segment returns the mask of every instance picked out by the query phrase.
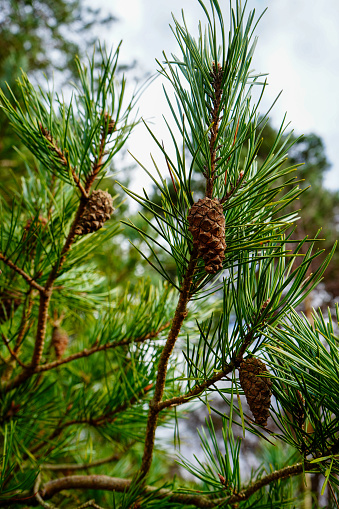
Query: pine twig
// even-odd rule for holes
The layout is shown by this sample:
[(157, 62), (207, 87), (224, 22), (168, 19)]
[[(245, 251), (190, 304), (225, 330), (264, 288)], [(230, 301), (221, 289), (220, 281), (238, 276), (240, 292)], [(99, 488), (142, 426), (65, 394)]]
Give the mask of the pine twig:
[(0, 260), (1, 260), (8, 266), (13, 270), (22, 276), (30, 286), (40, 291), (41, 293), (44, 289), (45, 288), (40, 285), (32, 278), (9, 259), (6, 257), (1, 253), (0, 254)]
[(210, 171), (210, 176), (208, 176), (208, 172), (206, 170), (206, 189), (205, 194), (207, 198), (212, 198), (213, 192), (213, 187), (215, 179), (215, 175), (217, 158), (216, 156), (217, 150), (216, 145), (219, 129), (219, 124), (221, 119), (220, 114), (220, 107), (222, 95), (222, 84), (223, 70), (219, 63), (214, 62), (211, 73), (212, 83), (214, 91), (214, 95), (212, 98), (213, 108), (212, 108), (210, 121), (212, 125), (211, 128), (209, 141), (210, 159), (211, 168)]
[(84, 509), (88, 507), (91, 507), (95, 509), (103, 509), (102, 507), (97, 504), (96, 504), (94, 499), (90, 500), (81, 505), (74, 509)]
[(39, 473), (36, 479), (34, 486), (34, 491), (35, 497), (39, 504), (45, 509), (57, 509), (56, 506), (53, 505), (45, 502), (42, 498), (39, 492), (39, 488), (41, 483), (41, 474)]
[[(168, 489), (158, 489), (152, 486), (145, 486), (141, 489), (143, 494), (152, 494), (159, 499), (165, 499), (186, 505), (192, 505), (198, 508), (205, 509), (215, 509), (222, 504), (227, 504), (236, 507), (239, 502), (247, 500), (255, 493), (272, 482), (298, 475), (306, 471), (313, 471), (317, 468), (317, 464), (313, 463), (305, 462), (286, 467), (273, 472), (253, 483), (245, 489), (228, 497), (216, 499), (211, 499), (204, 495), (194, 494), (189, 494), (174, 492)], [(35, 496), (42, 506), (50, 509), (54, 506), (47, 505), (45, 501), (64, 490), (78, 489), (83, 490), (100, 490), (107, 491), (126, 492), (133, 484), (132, 480), (116, 478), (105, 475), (72, 475), (49, 481), (45, 484), (39, 492), (36, 488), (40, 486), (38, 481), (33, 492), (38, 492)], [(26, 503), (28, 492), (24, 492), (19, 498), (15, 498), (17, 503)], [(0, 507), (5, 507), (12, 499), (0, 501)]]
[(170, 322), (167, 322), (158, 329), (147, 334), (133, 339), (127, 338), (117, 342), (104, 344), (98, 346), (96, 345), (91, 348), (82, 350), (81, 352), (77, 352), (63, 359), (58, 360), (45, 364), (40, 364), (32, 368), (31, 366), (27, 366), (27, 370), (20, 374), (6, 385), (3, 389), (5, 393), (17, 387), (22, 383), (35, 374), (45, 372), (78, 359), (90, 356), (98, 352), (127, 345), (133, 343), (141, 343), (158, 336), (161, 332), (169, 327)]
[(21, 361), (16, 353), (11, 348), (8, 339), (2, 333), (2, 338), (4, 343), (8, 350), (11, 356), (19, 365), (25, 369), (29, 368)]
[(107, 134), (104, 129), (103, 129), (101, 133), (99, 150), (98, 157), (95, 163), (93, 164), (92, 171), (88, 176), (86, 180), (85, 187), (85, 192), (88, 194), (91, 187), (95, 180), (103, 165), (103, 158), (105, 154), (106, 134), (107, 136)]
[(144, 451), (139, 476), (141, 479), (146, 476), (151, 466), (153, 454), (156, 426), (157, 428), (158, 415), (160, 411), (159, 405), (163, 396), (166, 378), (168, 361), (173, 350), (184, 320), (187, 315), (187, 305), (191, 296), (191, 287), (193, 276), (197, 261), (197, 253), (193, 249), (191, 257), (181, 289), (179, 299), (167, 340), (160, 357), (157, 372), (157, 377), (154, 396), (149, 405), (149, 411), (145, 437)]
[(63, 463), (53, 464), (44, 464), (40, 467), (45, 470), (57, 471), (62, 470), (72, 471), (73, 470), (86, 470), (112, 462), (117, 461), (122, 457), (118, 454), (114, 454), (109, 457), (89, 463), (79, 464), (72, 464), (68, 463), (62, 464)]
[(48, 129), (44, 128), (39, 121), (39, 127), (43, 136), (47, 139), (50, 144), (51, 151), (55, 153), (60, 162), (62, 166), (70, 167), (71, 171), (73, 179), (79, 189), (81, 193), (84, 198), (88, 198), (88, 194), (85, 190), (80, 180), (80, 179), (76, 173), (74, 168), (71, 168), (67, 159), (64, 153), (58, 146), (57, 142), (52, 136)]

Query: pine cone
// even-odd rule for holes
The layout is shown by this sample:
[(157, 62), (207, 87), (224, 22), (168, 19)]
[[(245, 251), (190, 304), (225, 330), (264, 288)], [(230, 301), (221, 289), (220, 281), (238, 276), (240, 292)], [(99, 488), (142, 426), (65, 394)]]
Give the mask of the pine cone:
[(5, 290), (0, 293), (0, 324), (6, 322), (14, 314), (15, 310), (20, 306), (21, 300), (18, 293), (11, 290)]
[(69, 340), (67, 333), (65, 330), (57, 326), (53, 327), (52, 336), (52, 343), (55, 350), (56, 356), (58, 360), (60, 360), (65, 352), (67, 348)]
[(212, 199), (205, 197), (204, 199), (200, 199), (193, 205), (188, 214), (189, 230), (193, 237), (193, 245), (197, 249), (199, 254), (203, 259), (205, 263), (205, 271), (211, 274), (215, 274), (218, 270), (222, 269), (222, 262), (225, 256), (224, 252), (226, 248), (225, 237), (225, 220), (223, 212), (223, 208), (218, 199)]
[(114, 210), (113, 205), (113, 198), (108, 192), (100, 190), (94, 190), (89, 199), (84, 212), (75, 230), (76, 235), (82, 235), (94, 232), (101, 228), (106, 221), (110, 219), (110, 217)]
[(253, 357), (245, 360), (241, 363), (239, 371), (239, 377), (241, 386), (244, 391), (246, 398), (248, 404), (257, 424), (260, 424), (266, 427), (269, 414), (269, 410), (271, 395), (272, 380), (265, 376), (259, 376), (269, 374), (265, 364), (260, 360)]

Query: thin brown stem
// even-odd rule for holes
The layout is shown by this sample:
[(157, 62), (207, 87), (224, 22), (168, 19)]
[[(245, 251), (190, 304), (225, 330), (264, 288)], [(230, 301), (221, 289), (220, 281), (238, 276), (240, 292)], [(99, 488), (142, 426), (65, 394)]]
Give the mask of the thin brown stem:
[(214, 95), (212, 99), (213, 107), (212, 107), (210, 120), (211, 126), (209, 139), (210, 161), (210, 173), (206, 175), (206, 189), (205, 194), (207, 198), (212, 198), (213, 194), (213, 188), (215, 177), (217, 157), (217, 141), (219, 129), (220, 117), (220, 107), (222, 95), (222, 81), (223, 71), (220, 65), (214, 62), (211, 74), (212, 80), (212, 84), (214, 91)]
[(27, 369), (28, 365), (27, 367), (19, 358), (15, 352), (11, 349), (8, 339), (2, 333), (2, 337), (3, 341), (7, 348), (11, 356), (15, 362), (16, 362), (22, 367), (26, 369)]
[(116, 415), (123, 412), (128, 408), (141, 399), (153, 386), (153, 384), (150, 384), (145, 387), (137, 394), (132, 397), (127, 401), (126, 401), (113, 410), (110, 411), (96, 418), (92, 418), (76, 419), (69, 421), (60, 425), (59, 426), (60, 431), (67, 427), (74, 425), (87, 424), (97, 428), (107, 422), (114, 422)]
[(166, 378), (168, 362), (173, 350), (184, 320), (187, 315), (187, 305), (191, 296), (191, 288), (193, 276), (197, 261), (197, 252), (193, 250), (191, 257), (181, 289), (179, 299), (167, 340), (160, 357), (158, 366), (154, 397), (150, 402), (149, 409), (144, 448), (144, 452), (141, 466), (139, 474), (140, 478), (144, 478), (147, 474), (150, 468), (152, 461), (155, 437), (155, 433), (157, 425), (159, 410), (159, 405), (163, 396)]
[(240, 492), (222, 500), (219, 500), (219, 504), (223, 501), (230, 504), (234, 504), (241, 501), (247, 500), (252, 495), (259, 490), (275, 481), (285, 479), (300, 474), (304, 471), (312, 470), (316, 469), (316, 465), (306, 462), (304, 463), (298, 463), (294, 465), (285, 467), (279, 470), (273, 472), (253, 483), (244, 490)]
[(239, 366), (243, 358), (244, 353), (253, 340), (254, 332), (252, 328), (248, 332), (237, 354), (221, 371), (217, 373), (212, 377), (205, 380), (200, 384), (195, 385), (192, 389), (185, 394), (162, 401), (158, 406), (159, 411), (160, 411), (166, 408), (177, 406), (187, 403), (191, 399), (198, 396), (208, 388), (224, 378), (230, 373), (237, 367)]
[[(273, 472), (253, 483), (245, 489), (228, 497), (212, 499), (204, 495), (177, 493), (167, 489), (158, 489), (152, 486), (144, 486), (142, 490), (142, 494), (148, 494), (152, 493), (156, 498), (161, 499), (165, 498), (170, 501), (180, 503), (184, 505), (192, 505), (198, 508), (205, 509), (212, 509), (224, 504), (232, 505), (236, 506), (240, 502), (248, 499), (259, 490), (275, 481), (299, 475), (304, 471), (312, 471), (316, 469), (317, 465), (306, 462), (305, 464), (299, 463), (281, 469)], [(43, 500), (47, 500), (64, 490), (78, 489), (83, 490), (97, 490), (123, 492), (127, 491), (131, 486), (133, 482), (132, 480), (116, 478), (104, 475), (75, 475), (63, 477), (47, 482), (42, 488), (39, 493)], [(28, 493), (24, 493), (21, 497), (15, 500), (23, 503), (27, 498)], [(1, 500), (0, 507), (3, 505)]]
[(88, 192), (86, 192), (86, 191), (82, 184), (80, 179), (76, 173), (74, 169), (72, 169), (72, 176), (74, 181), (79, 189), (81, 193), (84, 198), (88, 198), (89, 196)]
[[(132, 480), (116, 478), (103, 475), (81, 476), (70, 476), (57, 479), (47, 482), (43, 487), (41, 491), (41, 496), (45, 499), (49, 499), (57, 493), (64, 490), (75, 489), (90, 490), (88, 489), (99, 490), (103, 490), (121, 492), (127, 491), (132, 485)], [(144, 495), (153, 493), (159, 499), (169, 498), (171, 501), (195, 506), (204, 509), (216, 507), (214, 502), (203, 496), (178, 493), (174, 493), (167, 489), (160, 489), (150, 486), (146, 486), (143, 490)]]
[(31, 363), (31, 369), (35, 370), (34, 369), (40, 362), (43, 353), (44, 341), (46, 333), (47, 322), (48, 312), (49, 303), (51, 298), (52, 293), (52, 289), (49, 290), (41, 292), (40, 297), (38, 320), (37, 331), (34, 351)]
[(15, 342), (14, 351), (17, 355), (19, 353), (22, 342), (27, 331), (30, 327), (31, 326), (30, 321), (30, 319), (32, 311), (34, 301), (32, 293), (32, 290), (30, 290), (27, 296), (28, 302), (27, 309), (25, 305), (24, 307), (22, 317), (19, 329), (19, 332)]
[(127, 338), (123, 340), (111, 343), (107, 343), (102, 345), (96, 345), (89, 349), (85, 349), (80, 352), (75, 353), (63, 359), (58, 360), (45, 364), (38, 364), (33, 370), (30, 366), (25, 372), (21, 373), (4, 387), (2, 391), (7, 392), (12, 389), (18, 387), (21, 383), (37, 373), (41, 373), (55, 368), (78, 359), (90, 356), (98, 352), (127, 345), (133, 343), (141, 343), (158, 336), (161, 332), (169, 327), (170, 322), (167, 322), (155, 331), (153, 331), (143, 336), (133, 339)]
[(42, 292), (44, 288), (40, 285), (32, 278), (9, 259), (6, 257), (1, 253), (0, 254), (0, 260), (1, 260), (8, 266), (13, 270), (22, 276), (30, 286)]
[(208, 388), (224, 378), (234, 369), (234, 364), (230, 363), (223, 371), (215, 374), (214, 376), (200, 384), (198, 384), (185, 394), (181, 396), (174, 397), (161, 402), (158, 407), (160, 411), (166, 408), (177, 406), (187, 403), (191, 399), (198, 396)]
[(94, 509), (105, 509), (103, 508), (97, 504), (96, 504), (94, 499), (93, 499), (91, 500), (90, 500), (81, 505), (76, 507), (75, 509), (84, 509), (88, 507), (92, 507)]
[(88, 193), (92, 185), (101, 169), (103, 165), (103, 159), (105, 152), (106, 137), (107, 133), (103, 130), (102, 129), (100, 140), (100, 145), (99, 150), (98, 157), (94, 165), (93, 166), (92, 171), (88, 176), (86, 180), (85, 187), (85, 192)]
[(68, 471), (77, 470), (88, 470), (92, 468), (100, 466), (108, 463), (117, 461), (122, 458), (120, 454), (114, 454), (109, 457), (89, 463), (79, 464), (72, 464), (68, 463), (62, 464), (63, 463), (53, 464), (44, 464), (40, 467), (45, 470), (57, 471), (64, 470)]

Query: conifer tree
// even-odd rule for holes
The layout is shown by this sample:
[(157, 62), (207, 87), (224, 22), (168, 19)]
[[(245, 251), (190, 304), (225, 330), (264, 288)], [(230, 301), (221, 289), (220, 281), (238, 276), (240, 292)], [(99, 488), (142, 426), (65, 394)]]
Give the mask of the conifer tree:
[[(137, 120), (132, 112), (136, 97), (125, 98), (125, 79), (119, 83), (116, 77), (119, 47), (112, 54), (100, 49), (101, 67), (97, 75), (94, 56), (85, 66), (78, 61), (79, 82), (69, 103), (32, 85), (24, 73), (18, 82), (24, 107), (15, 95), (1, 92), (1, 104), (14, 130), (35, 158), (13, 201), (1, 200), (0, 256), (1, 388), (1, 440), (0, 507), (86, 508), (262, 508), (300, 507), (303, 496), (297, 485), (307, 472), (320, 474), (334, 501), (338, 491), (339, 453), (338, 339), (332, 318), (313, 311), (313, 324), (294, 310), (319, 282), (332, 254), (325, 255), (316, 272), (309, 274), (310, 263), (322, 253), (316, 249), (317, 239), (290, 240), (297, 213), (284, 213), (284, 208), (301, 194), (294, 175), (296, 167), (284, 164), (295, 139), (287, 135), (284, 121), (264, 162), (256, 159), (267, 116), (259, 116), (260, 101), (252, 102), (253, 87), (266, 88), (261, 76), (251, 71), (256, 20), (254, 11), (247, 15), (239, 0), (231, 3), (229, 33), (225, 27), (223, 7), (217, 0), (199, 0), (204, 18), (194, 39), (184, 22), (173, 18), (173, 32), (181, 52), (157, 63), (175, 97), (165, 91), (174, 123), (167, 119), (175, 157), (147, 125), (151, 138), (163, 153), (163, 160), (154, 162), (157, 178), (144, 166), (161, 194), (161, 205), (152, 202), (145, 191), (138, 194), (120, 187), (149, 212), (143, 213), (144, 227), (125, 219), (122, 224), (140, 234), (145, 243), (140, 252), (163, 279), (157, 286), (145, 279), (130, 288), (107, 287), (92, 259), (102, 246), (119, 238), (119, 202), (105, 190), (105, 179), (112, 159), (120, 151)], [(210, 414), (203, 429), (197, 432), (205, 458), (192, 460), (179, 456), (179, 463), (191, 476), (191, 482), (170, 475), (173, 458), (167, 455), (157, 431), (171, 426), (179, 438), (183, 411), (189, 412), (195, 400)], [(283, 452), (245, 475), (241, 466), (242, 438), (253, 435)], [(203, 194), (193, 193), (193, 172), (196, 167), (206, 182)], [(222, 438), (218, 437), (213, 418), (216, 414), (222, 418)], [(169, 255), (176, 266), (175, 278), (164, 262)], [(225, 403), (222, 413), (213, 402), (217, 397)], [(170, 181), (176, 194), (169, 191)]]

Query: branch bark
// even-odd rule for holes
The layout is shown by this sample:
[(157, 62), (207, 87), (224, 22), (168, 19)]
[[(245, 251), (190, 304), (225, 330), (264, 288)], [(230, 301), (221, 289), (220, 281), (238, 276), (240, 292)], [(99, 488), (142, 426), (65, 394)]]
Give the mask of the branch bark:
[[(303, 471), (313, 471), (317, 469), (317, 464), (306, 462), (304, 464), (298, 463), (273, 472), (253, 483), (244, 490), (229, 497), (217, 498), (213, 499), (203, 495), (197, 494), (187, 494), (173, 491), (166, 489), (158, 489), (152, 486), (144, 486), (141, 491), (141, 494), (154, 494), (155, 498), (160, 499), (167, 499), (170, 501), (185, 505), (193, 505), (198, 508), (205, 509), (211, 509), (219, 507), (222, 504), (227, 504), (235, 506), (240, 502), (248, 499), (256, 492), (275, 481), (288, 478), (296, 475), (300, 475)], [(64, 490), (78, 489), (83, 490), (98, 490), (122, 492), (128, 491), (133, 484), (133, 480), (112, 477), (104, 475), (73, 475), (59, 478), (48, 482), (40, 490), (39, 495), (43, 500), (47, 500)], [(27, 503), (29, 493), (25, 492), (18, 498), (14, 499), (20, 503)], [(6, 506), (14, 498), (6, 500), (0, 501), (0, 507)]]
[(144, 452), (141, 467), (139, 473), (140, 478), (144, 478), (147, 474), (151, 465), (153, 454), (156, 426), (157, 428), (158, 415), (160, 411), (159, 405), (163, 397), (166, 378), (168, 361), (173, 350), (183, 322), (187, 315), (187, 305), (190, 299), (190, 294), (193, 276), (197, 261), (197, 252), (193, 249), (191, 257), (181, 289), (180, 295), (176, 310), (166, 343), (163, 349), (159, 362), (154, 397), (149, 406), (149, 410), (144, 448)]
[(13, 270), (22, 276), (30, 286), (40, 291), (44, 291), (44, 288), (40, 285), (24, 271), (21, 269), (8, 258), (3, 255), (3, 253), (0, 253), (0, 260), (1, 260), (8, 266)]
[(169, 327), (170, 322), (167, 322), (156, 331), (153, 331), (141, 337), (133, 339), (127, 338), (123, 340), (112, 343), (109, 343), (82, 350), (81, 352), (77, 352), (63, 359), (58, 360), (45, 364), (40, 364), (34, 367), (33, 370), (29, 365), (26, 370), (21, 373), (4, 387), (3, 390), (5, 393), (15, 388), (32, 376), (36, 374), (48, 371), (62, 365), (84, 357), (87, 357), (98, 352), (127, 345), (133, 343), (140, 343), (158, 336), (161, 332)]

